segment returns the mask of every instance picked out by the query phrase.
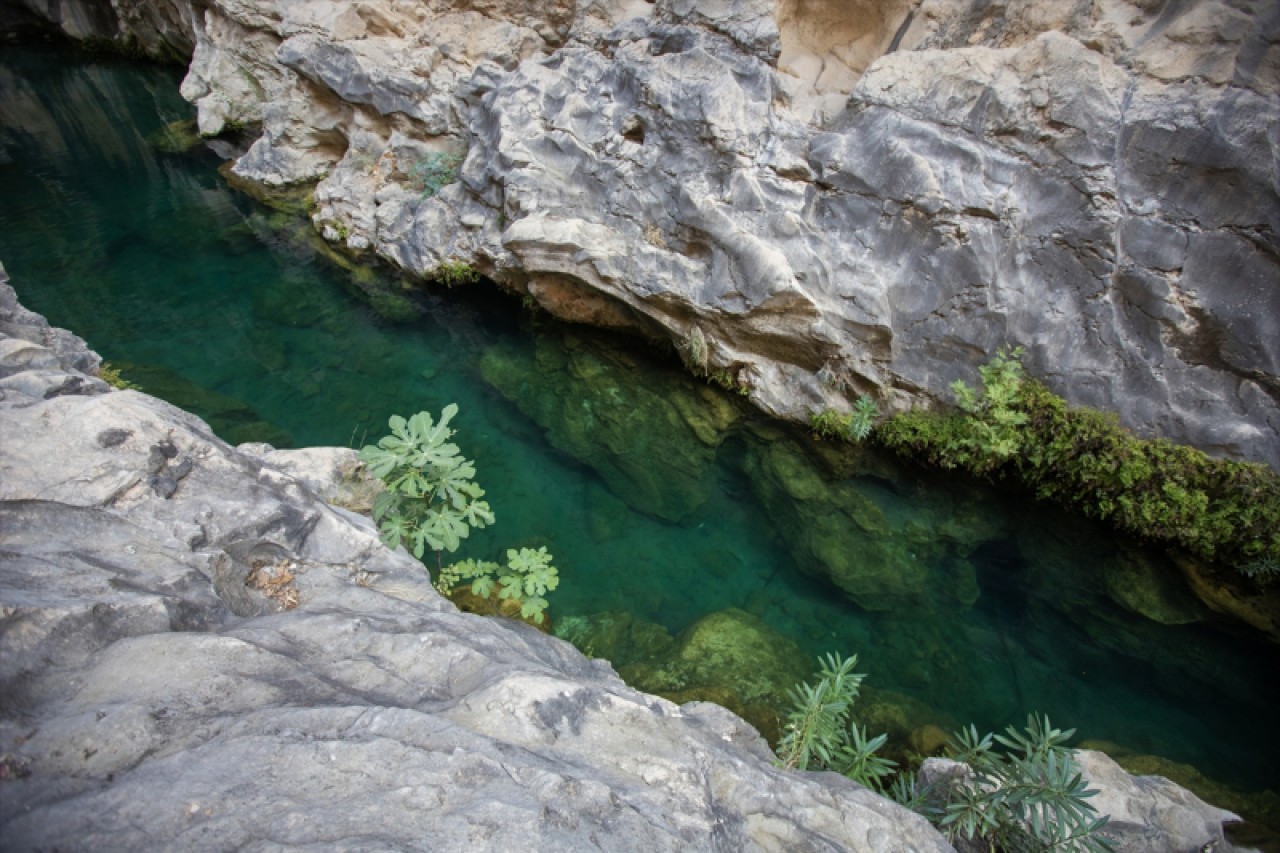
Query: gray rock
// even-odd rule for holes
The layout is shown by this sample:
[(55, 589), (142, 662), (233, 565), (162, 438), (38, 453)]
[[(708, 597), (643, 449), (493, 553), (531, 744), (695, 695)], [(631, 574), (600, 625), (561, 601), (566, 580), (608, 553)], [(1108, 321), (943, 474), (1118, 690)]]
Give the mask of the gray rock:
[[(213, 135), (232, 123), (261, 123), (263, 135), (233, 167), (239, 176), (271, 187), (316, 182), (314, 224), (326, 236), (429, 277), (446, 261), (466, 262), (570, 321), (633, 326), (682, 346), (697, 331), (708, 343), (708, 367), (735, 374), (761, 409), (796, 421), (872, 392), (889, 411), (947, 403), (953, 380), (975, 381), (977, 367), (1001, 346), (1024, 346), (1028, 371), (1072, 402), (1116, 411), (1127, 425), (1217, 453), (1280, 464), (1280, 200), (1271, 167), (1280, 112), (1279, 7), (1263, 0), (1134, 7), (1123, 0), (1068, 5), (1044, 0), (997, 6), (975, 0), (854, 4), (759, 0), (557, 3), (332, 4), (215, 0), (186, 15), (196, 46), (182, 93), (198, 105), (200, 132)], [(468, 149), (459, 182), (426, 199), (414, 166), (430, 153)]]
[(1169, 851), (1199, 851), (1207, 849), (1224, 853), (1236, 849), (1226, 839), (1223, 829), (1224, 824), (1241, 822), (1240, 816), (1205, 803), (1189, 791), (1162, 777), (1156, 776), (1131, 776), (1105, 753), (1089, 750), (1076, 750), (1074, 754), (1079, 768), (1090, 787), (1098, 789), (1099, 794), (1090, 801), (1099, 812), (1111, 816), (1105, 834), (1114, 840), (1120, 849), (1137, 853), (1165, 853)]
[[(1238, 849), (1228, 841), (1224, 833), (1224, 824), (1241, 822), (1241, 818), (1231, 812), (1208, 805), (1190, 792), (1165, 778), (1156, 776), (1131, 776), (1104, 753), (1078, 748), (1072, 752), (1078, 768), (1089, 788), (1097, 791), (1088, 801), (1099, 814), (1110, 816), (1102, 833), (1121, 853), (1169, 853), (1175, 851), (1229, 853)], [(928, 758), (922, 764), (917, 781), (921, 786), (930, 785), (941, 791), (952, 785), (972, 783), (972, 772), (966, 764), (942, 758)], [(981, 847), (960, 837), (956, 848), (964, 853)]]
[[(240, 451), (216, 439), (199, 419), (135, 391), (112, 391), (81, 370), (97, 363), (81, 342), (20, 308), (9, 285), (0, 283), (0, 346), (20, 345), (23, 361), (6, 361), (0, 419), (0, 646), (0, 832), (7, 850), (337, 849), (482, 850), (494, 849), (943, 851), (951, 848), (924, 820), (842, 778), (782, 772), (756, 732), (724, 709), (704, 704), (676, 705), (625, 687), (609, 666), (525, 625), (462, 614), (435, 593), (419, 562), (381, 546), (368, 519), (320, 501), (350, 451)], [(45, 396), (44, 387), (78, 377), (100, 393)]]

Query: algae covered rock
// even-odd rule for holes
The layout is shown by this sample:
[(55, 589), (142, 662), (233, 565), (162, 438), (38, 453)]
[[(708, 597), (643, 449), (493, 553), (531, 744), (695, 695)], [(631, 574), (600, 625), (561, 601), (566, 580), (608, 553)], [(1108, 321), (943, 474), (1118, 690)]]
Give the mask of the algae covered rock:
[(970, 605), (979, 597), (973, 567), (963, 558), (978, 542), (973, 529), (958, 523), (947, 524), (954, 512), (949, 506), (933, 507), (918, 501), (911, 506), (897, 499), (891, 490), (868, 480), (830, 477), (795, 442), (775, 441), (753, 444), (746, 465), (759, 500), (779, 519), (778, 528), (792, 551), (795, 562), (806, 571), (826, 577), (863, 609), (880, 611), (923, 601), (936, 593)]
[(781, 735), (781, 715), (791, 705), (787, 690), (810, 677), (814, 665), (795, 643), (777, 632), (759, 618), (734, 607), (704, 616), (681, 633), (669, 653), (655, 661), (633, 663), (619, 667), (619, 674), (631, 685), (681, 703), (696, 700), (711, 701), (728, 708), (743, 717), (772, 743)]
[(558, 620), (553, 634), (571, 643), (589, 657), (607, 659), (617, 670), (638, 662), (656, 662), (673, 652), (675, 641), (665, 627), (636, 618), (627, 611), (604, 611), (585, 616), (571, 616)]
[(1205, 608), (1197, 601), (1180, 576), (1167, 564), (1161, 565), (1150, 555), (1133, 549), (1117, 553), (1108, 567), (1105, 577), (1105, 587), (1109, 596), (1127, 609), (1161, 624), (1184, 624), (1201, 621), (1206, 617)]
[(543, 429), (550, 443), (595, 470), (613, 493), (637, 510), (676, 522), (688, 518), (706, 502), (710, 487), (708, 477), (717, 447), (738, 415), (736, 408), (725, 404), (720, 393), (699, 387), (668, 371), (650, 370), (622, 353), (596, 346), (584, 338), (572, 337), (553, 342), (539, 336), (532, 356), (508, 346), (490, 348), (481, 359), (481, 372), (485, 380)]

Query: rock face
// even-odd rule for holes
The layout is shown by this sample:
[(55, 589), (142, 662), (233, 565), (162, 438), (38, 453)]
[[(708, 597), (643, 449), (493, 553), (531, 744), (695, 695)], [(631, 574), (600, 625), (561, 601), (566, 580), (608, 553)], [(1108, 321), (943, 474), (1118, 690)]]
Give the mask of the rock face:
[[(315, 183), (314, 223), (330, 239), (428, 276), (445, 260), (465, 261), (566, 319), (612, 327), (633, 325), (697, 354), (696, 366), (732, 376), (764, 410), (796, 420), (869, 391), (889, 410), (946, 399), (946, 388), (1002, 346), (1024, 345), (1029, 371), (1073, 402), (1115, 410), (1133, 428), (1280, 466), (1280, 200), (1273, 168), (1280, 124), (1280, 7), (1267, 0), (1224, 2), (889, 0), (875, 3), (822, 0), (608, 0), (530, 4), (491, 0), (332, 2), (217, 0), (205, 3), (86, 3), (29, 4), (76, 35), (111, 27), (142, 44), (190, 26), (194, 50), (183, 93), (197, 105), (202, 133), (259, 122), (262, 137), (234, 166), (238, 176), (273, 187)], [(445, 154), (465, 155), (456, 184), (437, 168)]]
[[(1109, 815), (1110, 819), (1102, 833), (1117, 849), (1126, 853), (1169, 853), (1173, 851), (1217, 851), (1221, 853), (1251, 849), (1235, 847), (1226, 837), (1223, 824), (1239, 823), (1240, 818), (1231, 812), (1211, 806), (1169, 780), (1156, 776), (1131, 776), (1103, 752), (1080, 749), (1073, 752), (1077, 767), (1088, 787), (1097, 791), (1088, 801), (1099, 814)], [(952, 782), (969, 780), (971, 772), (967, 766), (947, 759), (928, 758), (920, 769), (919, 782), (944, 788)], [(963, 853), (976, 852), (984, 846), (960, 838), (956, 848)]]
[(759, 735), (727, 711), (701, 702), (681, 706), (629, 689), (604, 662), (587, 660), (567, 644), (519, 624), (461, 614), (436, 594), (416, 561), (381, 546), (368, 520), (322, 502), (312, 490), (348, 480), (341, 451), (250, 454), (224, 445), (198, 419), (140, 392), (112, 390), (94, 375), (98, 359), (78, 340), (18, 306), (12, 289), (0, 281), (0, 701), (0, 831), (7, 849), (225, 849), (279, 845), (333, 849), (746, 850), (949, 850), (925, 821), (842, 779), (810, 777), (776, 770)]
[(40, 22), (50, 24), (75, 39), (108, 43), (161, 60), (186, 61), (194, 47), (195, 4), (182, 0), (15, 0), (0, 11), (0, 30), (18, 29)]

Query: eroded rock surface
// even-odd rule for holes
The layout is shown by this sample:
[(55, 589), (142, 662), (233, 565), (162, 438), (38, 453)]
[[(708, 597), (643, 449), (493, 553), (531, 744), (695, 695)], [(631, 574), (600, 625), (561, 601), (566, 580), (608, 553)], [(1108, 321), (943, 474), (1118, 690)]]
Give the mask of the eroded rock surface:
[(381, 546), (368, 520), (322, 502), (312, 489), (343, 482), (343, 452), (242, 453), (217, 439), (199, 419), (136, 391), (113, 391), (94, 375), (98, 360), (79, 340), (18, 307), (13, 290), (0, 281), (0, 724), (0, 831), (7, 849), (222, 849), (323, 846), (327, 849), (948, 850), (948, 844), (921, 819), (845, 781), (778, 771), (755, 731), (713, 704), (677, 705), (627, 688), (608, 666), (524, 625), (462, 614), (435, 593), (417, 561)]
[[(936, 0), (849, 3), (751, 0), (518, 4), (213, 0), (188, 15), (195, 47), (183, 93), (198, 106), (201, 132), (260, 122), (263, 136), (234, 167), (240, 176), (271, 187), (316, 182), (314, 223), (330, 238), (428, 276), (449, 260), (469, 263), (569, 320), (640, 327), (683, 347), (702, 337), (707, 367), (730, 373), (765, 411), (796, 419), (870, 391), (892, 408), (947, 398), (945, 388), (1003, 345), (1024, 345), (1030, 371), (1074, 402), (1116, 410), (1132, 426), (1219, 452), (1280, 464), (1280, 278), (1274, 162), (1280, 116), (1280, 6), (1261, 0), (1153, 5), (1117, 0), (1086, 4)], [(466, 153), (459, 180), (436, 194), (423, 178), (434, 156)], [(146, 30), (147, 21), (119, 14), (118, 28)], [(64, 2), (60, 23), (78, 34), (77, 17)]]

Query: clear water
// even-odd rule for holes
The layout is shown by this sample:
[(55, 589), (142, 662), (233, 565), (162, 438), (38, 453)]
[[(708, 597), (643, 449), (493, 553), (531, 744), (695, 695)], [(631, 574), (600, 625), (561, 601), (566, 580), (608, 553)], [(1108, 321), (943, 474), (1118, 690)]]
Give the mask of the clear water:
[[(1193, 764), (1209, 775), (1240, 786), (1280, 788), (1278, 649), (1247, 631), (1210, 623), (1166, 626), (1134, 616), (1105, 593), (1118, 553), (1171, 572), (1161, 559), (1060, 514), (968, 484), (939, 481), (863, 453), (834, 458), (803, 435), (752, 416), (738, 401), (684, 375), (673, 359), (539, 319), (490, 287), (407, 293), (415, 317), (394, 323), (372, 310), (353, 276), (317, 254), (304, 224), (271, 214), (225, 186), (212, 151), (166, 155), (147, 136), (193, 112), (177, 95), (177, 71), (7, 45), (0, 54), (0, 256), (25, 304), (75, 332), (147, 389), (201, 414), (229, 441), (267, 440), (280, 445), (358, 445), (381, 434), (388, 415), (460, 404), (457, 441), (477, 465), (499, 523), (465, 544), (466, 554), (485, 558), (514, 543), (548, 543), (564, 580), (551, 600), (555, 618), (625, 609), (676, 634), (707, 613), (735, 606), (756, 614), (811, 656), (827, 651), (858, 652), (870, 686), (914, 697), (953, 722), (1000, 728), (1037, 709), (1088, 737)], [(810, 476), (895, 533), (898, 557), (928, 573), (927, 590), (905, 605), (879, 611), (859, 608), (795, 554), (831, 500), (797, 501), (762, 486), (761, 462), (774, 452), (803, 463)], [(697, 401), (733, 420), (716, 449), (690, 444), (690, 457), (668, 451), (660, 417), (669, 400)], [(623, 484), (627, 471), (663, 491), (664, 505)], [(550, 410), (577, 417), (574, 428), (551, 425)], [(703, 500), (679, 503), (687, 482)]]

